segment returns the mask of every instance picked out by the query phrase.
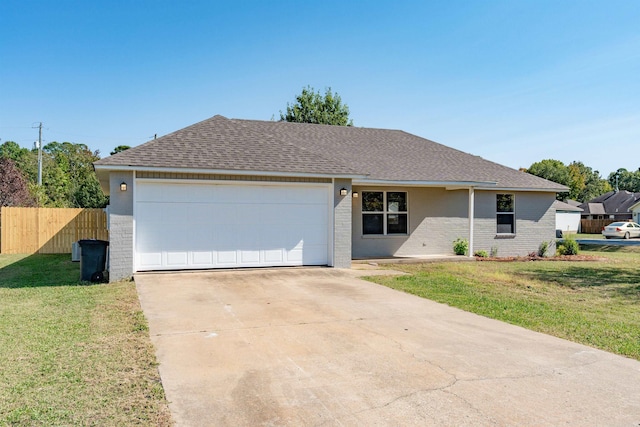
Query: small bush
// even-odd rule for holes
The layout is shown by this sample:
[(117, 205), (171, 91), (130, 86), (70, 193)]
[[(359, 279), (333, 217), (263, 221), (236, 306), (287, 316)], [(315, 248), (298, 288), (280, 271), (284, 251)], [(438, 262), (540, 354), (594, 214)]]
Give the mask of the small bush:
[(498, 247), (496, 246), (492, 246), (490, 251), (490, 255), (493, 259), (494, 258), (498, 256)]
[(474, 253), (474, 256), (483, 258), (487, 258), (488, 256), (488, 255), (487, 251), (483, 250), (479, 250)]
[(544, 241), (542, 242), (541, 242), (538, 248), (537, 255), (540, 257), (546, 257), (547, 253), (549, 249), (552, 244), (552, 242)]
[(571, 235), (568, 235), (562, 242), (557, 245), (557, 251), (556, 251), (558, 255), (577, 255), (579, 252), (579, 245)]
[(453, 242), (453, 246), (454, 252), (457, 255), (466, 255), (468, 250), (468, 242), (466, 239), (458, 238)]

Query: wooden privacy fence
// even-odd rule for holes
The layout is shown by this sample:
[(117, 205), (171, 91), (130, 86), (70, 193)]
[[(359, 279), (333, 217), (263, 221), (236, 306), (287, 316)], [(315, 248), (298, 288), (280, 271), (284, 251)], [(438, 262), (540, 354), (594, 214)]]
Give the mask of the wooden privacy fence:
[(598, 234), (602, 232), (602, 228), (612, 223), (621, 220), (609, 219), (581, 219), (580, 230), (581, 233), (590, 234)]
[(65, 253), (71, 253), (72, 243), (82, 239), (93, 239), (108, 240), (107, 223), (106, 214), (103, 209), (61, 208), (38, 208), (2, 207), (0, 211), (0, 253), (7, 254), (29, 254), (38, 253), (42, 254)]

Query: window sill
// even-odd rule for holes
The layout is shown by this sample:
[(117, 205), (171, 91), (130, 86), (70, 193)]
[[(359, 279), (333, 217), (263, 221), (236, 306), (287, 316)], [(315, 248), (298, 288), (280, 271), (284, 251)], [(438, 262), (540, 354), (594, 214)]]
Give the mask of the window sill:
[(516, 237), (516, 234), (514, 233), (498, 233), (497, 235), (496, 233), (495, 239), (511, 239)]
[(362, 240), (363, 239), (375, 239), (394, 238), (406, 238), (410, 235), (408, 234), (390, 234), (384, 235), (370, 234), (368, 235), (361, 235)]

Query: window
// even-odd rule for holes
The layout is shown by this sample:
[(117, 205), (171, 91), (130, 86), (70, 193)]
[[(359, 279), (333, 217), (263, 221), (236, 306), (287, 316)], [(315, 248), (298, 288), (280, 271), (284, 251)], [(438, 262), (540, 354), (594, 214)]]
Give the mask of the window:
[(382, 191), (376, 192), (362, 191), (362, 209), (363, 235), (376, 235), (407, 234), (407, 192), (388, 192)]
[(497, 234), (515, 234), (515, 213), (514, 200), (515, 198), (513, 194), (496, 194), (497, 206), (496, 212), (497, 226)]

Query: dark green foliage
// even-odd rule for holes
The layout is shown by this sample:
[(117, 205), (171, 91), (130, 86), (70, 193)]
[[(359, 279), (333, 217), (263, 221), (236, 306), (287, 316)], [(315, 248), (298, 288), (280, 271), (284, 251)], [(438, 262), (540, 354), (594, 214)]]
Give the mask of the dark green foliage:
[(116, 147), (115, 147), (113, 151), (109, 153), (111, 154), (109, 155), (113, 155), (131, 148), (130, 146), (126, 145), (120, 145)]
[(303, 123), (308, 123), (347, 126), (352, 126), (353, 122), (349, 117), (349, 109), (347, 105), (342, 103), (340, 96), (336, 93), (332, 93), (330, 88), (326, 88), (324, 96), (314, 90), (311, 86), (302, 89), (302, 93), (296, 97), (296, 102), (292, 104), (287, 103), (286, 115), (280, 110), (280, 121)]
[(609, 182), (612, 188), (616, 188), (616, 184), (619, 190), (626, 190), (632, 192), (640, 192), (640, 169), (634, 172), (628, 171), (624, 168), (620, 168), (615, 172), (611, 173), (608, 178), (608, 182)]
[(84, 144), (52, 142), (43, 147), (42, 178), (42, 187), (37, 186), (38, 163), (37, 158), (37, 151), (19, 147), (15, 142), (8, 141), (0, 145), (0, 158), (8, 158), (13, 160), (22, 173), (28, 184), (29, 191), (38, 206), (49, 207), (64, 207), (101, 208), (107, 205), (108, 199), (101, 190), (93, 168), (93, 162), (99, 159), (98, 152), (93, 152)]
[(582, 163), (574, 161), (567, 166), (559, 160), (547, 159), (532, 164), (526, 171), (531, 174), (566, 186), (570, 188), (569, 193), (559, 193), (557, 196), (558, 200), (572, 199), (577, 201), (584, 202), (592, 199), (611, 190), (611, 187), (607, 181), (601, 178), (599, 172), (593, 170)]

